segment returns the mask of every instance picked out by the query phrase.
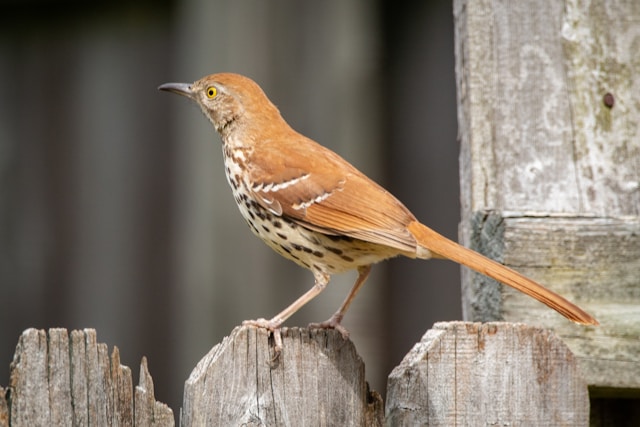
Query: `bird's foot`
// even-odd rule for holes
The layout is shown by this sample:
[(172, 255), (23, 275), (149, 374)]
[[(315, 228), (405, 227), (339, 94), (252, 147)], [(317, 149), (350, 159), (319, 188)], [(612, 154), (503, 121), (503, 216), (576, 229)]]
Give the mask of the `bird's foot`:
[(272, 334), (274, 339), (274, 355), (271, 361), (271, 366), (274, 366), (278, 359), (283, 348), (282, 344), (281, 329), (282, 322), (277, 319), (273, 319), (269, 320), (262, 318), (254, 320), (246, 320), (242, 322), (242, 326), (252, 326), (269, 330)]
[(307, 328), (314, 329), (334, 329), (341, 333), (342, 337), (346, 340), (349, 336), (349, 332), (345, 327), (341, 325), (341, 322), (343, 317), (340, 313), (336, 313), (327, 320), (323, 322), (317, 323), (310, 323)]

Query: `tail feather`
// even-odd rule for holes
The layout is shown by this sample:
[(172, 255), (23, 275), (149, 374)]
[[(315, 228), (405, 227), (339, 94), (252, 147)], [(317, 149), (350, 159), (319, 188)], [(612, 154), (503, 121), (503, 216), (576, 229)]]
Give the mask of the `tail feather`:
[(540, 301), (569, 319), (577, 323), (587, 325), (599, 325), (598, 321), (583, 310), (563, 297), (521, 274), (470, 249), (464, 247), (450, 240), (415, 220), (408, 227), (420, 246), (424, 247), (437, 256), (455, 261), (502, 283), (510, 286)]

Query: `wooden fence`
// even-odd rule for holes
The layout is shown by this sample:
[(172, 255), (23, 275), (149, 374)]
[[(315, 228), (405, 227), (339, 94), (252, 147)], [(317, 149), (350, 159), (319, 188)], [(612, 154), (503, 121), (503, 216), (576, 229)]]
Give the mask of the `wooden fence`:
[[(283, 331), (284, 350), (278, 359), (273, 359), (273, 345), (266, 330), (238, 327), (199, 362), (185, 383), (183, 406), (179, 412), (178, 421), (181, 426), (359, 426), (402, 425), (446, 426), (505, 425), (586, 426), (589, 422), (589, 402), (587, 386), (579, 371), (575, 357), (564, 343), (550, 331), (525, 325), (501, 322), (489, 323), (451, 322), (435, 324), (389, 375), (386, 405), (378, 392), (369, 389), (365, 376), (365, 367), (353, 344), (336, 332), (291, 328)], [(141, 363), (138, 384), (134, 388), (131, 369), (121, 365), (117, 346), (109, 357), (107, 345), (97, 342), (96, 331), (91, 329), (68, 332), (64, 329), (37, 330), (29, 328), (20, 337), (11, 368), (10, 385), (5, 389), (0, 388), (0, 426), (174, 426), (174, 413), (167, 405), (155, 401), (153, 382), (144, 357)]]
[(631, 46), (640, 46), (640, 3), (633, 0), (608, 1), (544, 0), (501, 1), (454, 0), (456, 74), (461, 152), (460, 160), (462, 217), (459, 241), (545, 284), (585, 308), (601, 322), (598, 328), (583, 328), (565, 321), (537, 303), (478, 275), (462, 270), (464, 319), (476, 321), (502, 320), (532, 324), (553, 330), (570, 347), (589, 386), (591, 398), (591, 425), (640, 426), (640, 188), (640, 86), (638, 78), (640, 59)]

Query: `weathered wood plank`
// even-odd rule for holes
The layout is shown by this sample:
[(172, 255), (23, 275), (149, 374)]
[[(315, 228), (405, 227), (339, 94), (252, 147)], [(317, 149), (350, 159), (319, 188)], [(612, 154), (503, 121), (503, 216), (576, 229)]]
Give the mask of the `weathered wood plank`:
[[(640, 214), (640, 84), (632, 75), (640, 68), (640, 58), (632, 47), (640, 44), (640, 3), (634, 0), (581, 2), (577, 0), (529, 0), (525, 1), (455, 0), (454, 7), (456, 34), (456, 68), (459, 104), (458, 115), (461, 144), (461, 187), (463, 214), (490, 210), (519, 212), (570, 213), (577, 216), (594, 215), (608, 217)], [(612, 108), (605, 106), (604, 97), (608, 92), (615, 100)]]
[(86, 381), (87, 393), (86, 397), (88, 410), (88, 425), (105, 425), (109, 420), (113, 419), (113, 400), (112, 393), (109, 393), (110, 379), (108, 352), (106, 345), (101, 343), (97, 343), (97, 338), (94, 330), (84, 330), (85, 334), (84, 339), (84, 343), (85, 347), (84, 352), (85, 359), (84, 363), (87, 370), (85, 379), (79, 379)]
[(580, 192), (580, 211), (603, 216), (640, 215), (640, 83), (637, 77), (640, 66), (640, 57), (637, 53), (640, 42), (640, 3), (635, 0), (619, 0), (614, 2), (601, 0), (585, 3), (579, 0), (565, 0), (560, 37), (567, 80), (568, 98), (570, 105), (576, 184)]
[(114, 347), (111, 358), (110, 368), (111, 380), (111, 390), (107, 390), (107, 393), (111, 392), (113, 396), (113, 424), (118, 426), (123, 425), (130, 426), (134, 426), (134, 411), (133, 407), (134, 403), (132, 375), (129, 367), (120, 364), (120, 357), (118, 348)]
[(6, 390), (4, 387), (0, 387), (0, 427), (9, 427), (9, 412), (7, 403), (6, 398)]
[(10, 410), (10, 415), (12, 426), (29, 426), (50, 425), (51, 420), (48, 389), (42, 385), (48, 384), (47, 367), (47, 342), (46, 332), (42, 330), (29, 329), (22, 334), (19, 340), (11, 367), (9, 390), (11, 395)]
[(331, 330), (322, 331), (293, 328), (284, 329), (282, 335), (284, 349), (276, 363), (270, 364), (273, 356), (268, 334), (264, 329), (239, 327), (208, 353), (198, 364), (185, 384), (184, 403), (181, 418), (181, 426), (227, 425), (327, 426), (331, 425), (370, 426), (381, 425), (383, 415), (381, 398), (377, 393), (370, 391), (364, 377), (364, 365), (350, 341), (345, 341), (338, 332)]
[[(11, 425), (15, 427), (26, 426), (75, 425), (79, 426), (100, 425), (127, 426), (174, 426), (173, 412), (165, 405), (155, 402), (153, 395), (153, 385), (144, 361), (141, 370), (141, 384), (135, 389), (142, 408), (139, 420), (134, 417), (133, 389), (130, 369), (120, 364), (119, 351), (115, 347), (110, 359), (107, 354), (107, 345), (97, 343), (95, 330), (72, 331), (70, 335), (63, 329), (51, 329), (47, 332), (43, 330), (28, 329), (20, 337), (11, 367), (10, 404), (5, 400), (4, 389), (0, 406), (0, 427), (4, 418), (8, 419), (10, 413)], [(144, 407), (152, 407), (146, 417)]]
[(414, 347), (389, 376), (386, 409), (386, 425), (413, 425), (436, 426), (463, 425), (522, 425), (587, 426), (589, 421), (589, 401), (586, 383), (581, 376), (574, 356), (558, 337), (549, 331), (520, 324), (448, 322), (435, 324)]
[(587, 306), (601, 323), (600, 327), (587, 327), (575, 325), (533, 300), (487, 279), (476, 277), (473, 282), (479, 285), (469, 290), (468, 297), (473, 299), (474, 317), (489, 320), (496, 317), (509, 321), (519, 321), (552, 329), (561, 336), (579, 359), (581, 369), (588, 383), (595, 388), (640, 388), (640, 376), (628, 372), (640, 372), (640, 275), (640, 221), (636, 219), (590, 218), (522, 218), (504, 218), (494, 213), (478, 218), (472, 245), (488, 253), (540, 282), (553, 284), (554, 289), (581, 305)]
[(49, 376), (48, 380), (51, 415), (51, 425), (59, 426), (66, 425), (72, 425), (73, 415), (71, 394), (70, 373), (71, 367), (70, 362), (69, 341), (69, 337), (66, 329), (50, 329), (48, 335), (48, 366)]
[(581, 369), (593, 389), (640, 387), (638, 376), (627, 373), (640, 365), (640, 274), (640, 82), (632, 77), (634, 70), (640, 70), (640, 57), (631, 46), (640, 46), (640, 3), (632, 0), (582, 2), (575, 0), (528, 0), (516, 2), (480, 0), (455, 0), (456, 55), (461, 151), (461, 182), (462, 220), (459, 234), (463, 243), (509, 265), (580, 304), (603, 324), (598, 328), (576, 327), (537, 303), (476, 274), (463, 270), (463, 310), (465, 319), (518, 321), (551, 328), (562, 336), (580, 360)]
[(146, 357), (143, 357), (140, 367), (140, 374), (139, 383), (135, 389), (135, 421), (137, 426), (165, 426), (169, 427), (174, 425), (175, 422), (172, 410), (166, 404), (156, 401), (154, 395), (154, 386), (152, 378), (149, 372)]
[(85, 340), (85, 334), (91, 333), (88, 331), (73, 330), (70, 334), (70, 356), (72, 361), (71, 368), (71, 398), (74, 403), (73, 408), (73, 424), (80, 426), (89, 426), (89, 421), (88, 388), (88, 373)]

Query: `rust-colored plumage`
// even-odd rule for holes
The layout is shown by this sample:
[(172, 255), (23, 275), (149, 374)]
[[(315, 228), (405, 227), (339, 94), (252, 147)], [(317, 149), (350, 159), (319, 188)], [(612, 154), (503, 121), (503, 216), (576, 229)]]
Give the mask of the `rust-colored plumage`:
[(331, 274), (357, 269), (360, 276), (347, 298), (330, 320), (313, 326), (336, 328), (346, 335), (346, 330), (339, 324), (353, 298), (366, 279), (372, 264), (397, 255), (426, 259), (433, 257), (450, 259), (517, 289), (544, 303), (574, 322), (590, 325), (599, 324), (593, 317), (561, 296), (518, 273), (446, 238), (418, 222), (412, 213), (392, 195), (335, 153), (293, 130), (255, 82), (238, 74), (222, 73), (208, 76), (192, 84), (172, 83), (161, 85), (160, 89), (186, 96), (197, 102), (221, 136), (227, 177), (240, 210), (253, 232), (279, 253), (313, 272), (315, 279), (315, 286), (271, 320), (261, 319), (245, 322), (273, 330), (279, 344), (279, 328), (286, 319), (325, 288)]

